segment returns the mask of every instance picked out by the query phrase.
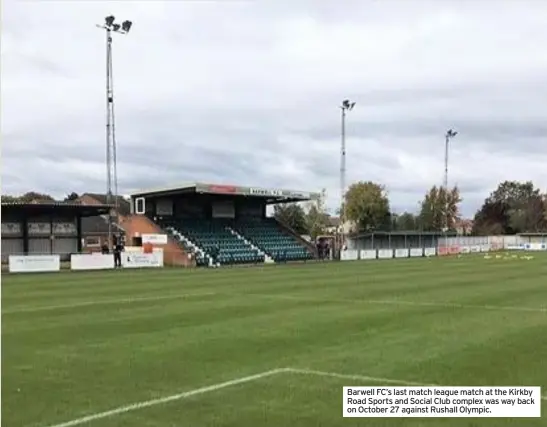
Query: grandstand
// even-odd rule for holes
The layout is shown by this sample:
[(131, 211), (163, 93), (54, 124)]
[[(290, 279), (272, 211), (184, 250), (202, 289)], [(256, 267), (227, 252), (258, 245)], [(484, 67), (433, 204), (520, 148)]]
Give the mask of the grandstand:
[(1, 241), (1, 253), (2, 263), (7, 263), (10, 255), (40, 255), (59, 254), (62, 261), (69, 261), (71, 253), (78, 253), (83, 250), (84, 224), (91, 219), (101, 219), (101, 215), (106, 215), (113, 206), (99, 203), (88, 205), (72, 202), (56, 202), (45, 201), (41, 202), (1, 202), (1, 227), (2, 232)]
[[(319, 197), (319, 193), (278, 189), (197, 183), (192, 183), (174, 187), (140, 191), (131, 195), (131, 210), (133, 218), (142, 217), (154, 223), (158, 228), (158, 232), (166, 232), (177, 245), (194, 259), (197, 266), (201, 266), (270, 263), (311, 260), (316, 256), (314, 246), (275, 219), (266, 217), (267, 206), (271, 204), (308, 201)], [(133, 221), (137, 226), (131, 228), (128, 233), (129, 239), (138, 238), (138, 234), (144, 232), (138, 225), (140, 221)]]

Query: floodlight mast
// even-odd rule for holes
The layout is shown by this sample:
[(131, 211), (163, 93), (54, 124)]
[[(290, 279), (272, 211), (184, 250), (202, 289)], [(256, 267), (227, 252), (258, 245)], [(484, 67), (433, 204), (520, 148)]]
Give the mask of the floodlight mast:
[(346, 219), (346, 202), (344, 204), (346, 180), (346, 128), (345, 124), (347, 111), (351, 111), (354, 107), (356, 103), (349, 100), (345, 99), (340, 107), (341, 111), (341, 149), (340, 172), (340, 192), (341, 202), (340, 217), (341, 237), (340, 248), (342, 249), (345, 243), (345, 232), (344, 227)]
[(445, 158), (444, 164), (445, 168), (444, 173), (444, 180), (443, 184), (445, 191), (445, 219), (446, 241), (446, 245), (448, 250), (448, 242), (449, 220), (449, 203), (448, 196), (449, 192), (448, 185), (448, 162), (449, 144), (450, 140), (456, 136), (458, 132), (453, 130), (454, 129), (449, 129), (445, 135)]
[(115, 16), (106, 16), (104, 24), (95, 26), (104, 30), (106, 34), (106, 157), (107, 179), (107, 204), (111, 205), (114, 201), (114, 214), (109, 210), (108, 223), (108, 248), (113, 249), (113, 240), (112, 235), (113, 221), (119, 227), (118, 187), (117, 170), (117, 161), (115, 127), (114, 92), (113, 87), (112, 54), (112, 33), (127, 34), (131, 28), (133, 22), (129, 21), (125, 21), (120, 25), (115, 22)]

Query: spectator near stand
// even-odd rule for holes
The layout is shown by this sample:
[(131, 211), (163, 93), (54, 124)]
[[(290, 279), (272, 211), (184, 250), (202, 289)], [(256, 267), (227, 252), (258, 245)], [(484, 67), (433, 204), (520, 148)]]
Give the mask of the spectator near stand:
[(120, 235), (115, 235), (113, 236), (114, 260), (115, 268), (120, 268), (122, 267), (121, 258), (121, 254), (123, 250), (124, 249), (122, 240)]

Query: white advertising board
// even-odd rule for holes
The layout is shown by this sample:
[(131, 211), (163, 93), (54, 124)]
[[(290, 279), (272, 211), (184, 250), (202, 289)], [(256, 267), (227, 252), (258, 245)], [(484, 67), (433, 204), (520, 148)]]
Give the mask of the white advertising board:
[(143, 245), (145, 243), (164, 245), (168, 243), (168, 236), (165, 234), (142, 234), (141, 236)]
[(351, 250), (347, 249), (349, 250), (341, 251), (341, 260), (345, 261), (356, 260), (358, 259), (359, 252), (356, 250)]
[(360, 253), (360, 259), (363, 260), (367, 260), (376, 259), (377, 257), (377, 251), (375, 250), (361, 250)]
[(491, 250), (491, 246), (488, 244), (484, 244), (486, 245), (481, 245), (480, 250), (482, 252), (489, 252)]
[(60, 255), (33, 255), (17, 256), (9, 255), (9, 271), (14, 273), (33, 272), (45, 272), (60, 271)]
[(125, 268), (133, 268), (156, 267), (163, 267), (163, 252), (146, 253), (128, 252), (123, 252), (122, 255), (122, 266)]
[(395, 258), (408, 258), (409, 256), (409, 249), (396, 249), (395, 252)]
[(471, 246), (470, 248), (470, 252), (472, 253), (476, 253), (480, 252), (481, 248), (480, 246)]
[(524, 245), (520, 244), (518, 245), (507, 245), (506, 248), (508, 250), (523, 250), (525, 249)]
[(410, 257), (422, 257), (424, 253), (424, 252), (423, 248), (413, 248), (411, 249), (410, 250)]
[(110, 269), (114, 269), (114, 258), (113, 254), (102, 254), (99, 253), (95, 254), (75, 254), (71, 255), (71, 270), (91, 270)]
[(431, 256), (435, 256), (436, 254), (436, 248), (433, 248), (429, 247), (424, 249), (424, 255), (427, 257)]
[(393, 249), (379, 249), (378, 252), (378, 258), (381, 259), (386, 259), (393, 258)]
[(461, 246), (460, 249), (460, 253), (465, 254), (471, 253), (470, 252), (470, 247), (466, 246)]
[(540, 251), (547, 250), (547, 245), (544, 243), (526, 243), (524, 246), (525, 251), (526, 250), (533, 251)]

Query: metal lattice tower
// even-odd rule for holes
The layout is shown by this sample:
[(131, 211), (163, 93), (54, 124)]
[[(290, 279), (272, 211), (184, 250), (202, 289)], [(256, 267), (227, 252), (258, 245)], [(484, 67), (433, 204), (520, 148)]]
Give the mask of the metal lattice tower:
[(117, 226), (119, 222), (118, 205), (118, 188), (117, 165), (117, 149), (115, 129), (115, 114), (113, 74), (112, 53), (112, 33), (127, 34), (132, 26), (132, 21), (124, 21), (121, 25), (114, 22), (115, 20), (114, 16), (107, 16), (103, 25), (97, 25), (97, 27), (105, 30), (106, 36), (106, 166), (107, 172), (106, 187), (106, 194), (107, 204), (114, 205), (114, 212), (110, 211), (108, 221), (108, 236), (109, 248), (112, 249), (113, 241), (112, 237), (113, 225)]

